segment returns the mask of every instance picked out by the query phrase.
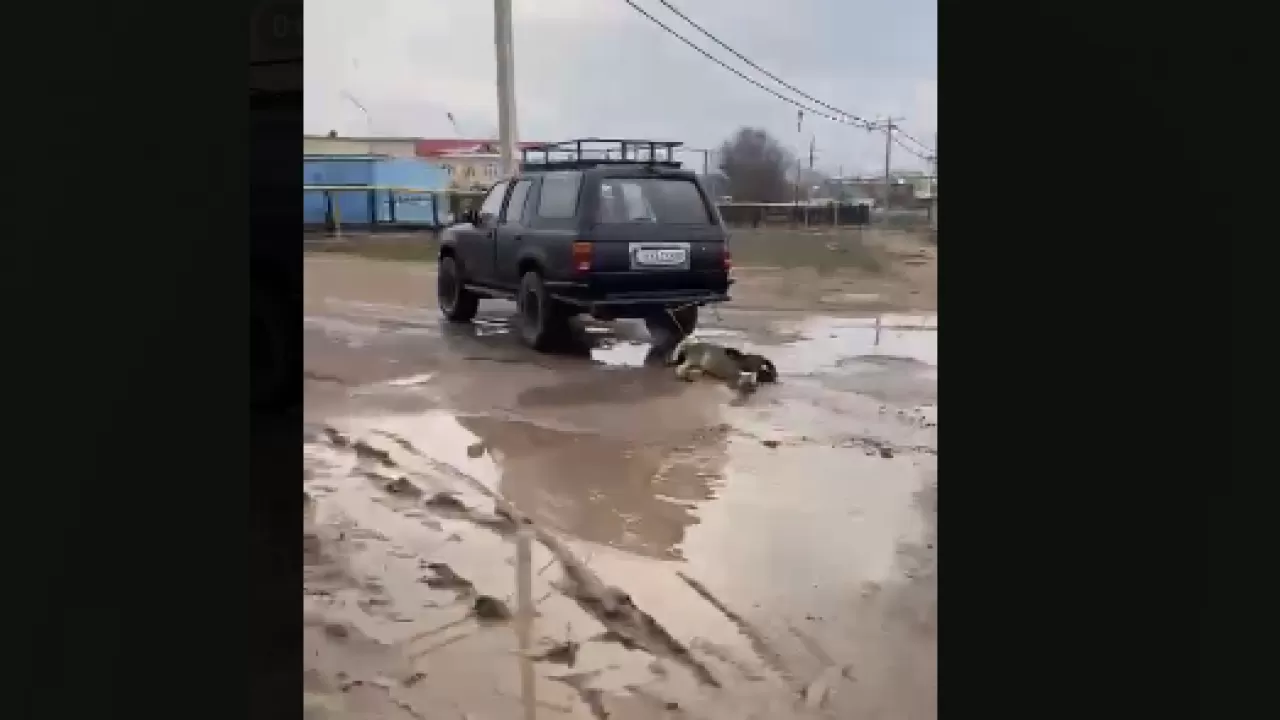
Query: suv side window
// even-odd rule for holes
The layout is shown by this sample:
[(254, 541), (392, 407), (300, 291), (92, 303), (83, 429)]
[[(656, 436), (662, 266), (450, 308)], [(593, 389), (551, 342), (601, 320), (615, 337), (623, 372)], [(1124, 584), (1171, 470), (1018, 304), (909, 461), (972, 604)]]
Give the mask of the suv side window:
[(479, 212), (482, 222), (489, 222), (496, 218), (500, 213), (507, 189), (509, 185), (509, 181), (502, 181), (495, 185), (490, 191), (482, 203)]
[(576, 216), (582, 177), (579, 172), (549, 172), (543, 175), (542, 184), (537, 213), (539, 217), (550, 219), (568, 219)]
[(519, 180), (513, 189), (506, 207), (503, 220), (503, 224), (522, 224), (525, 213), (525, 207), (527, 203), (528, 194), (532, 184), (530, 180)]

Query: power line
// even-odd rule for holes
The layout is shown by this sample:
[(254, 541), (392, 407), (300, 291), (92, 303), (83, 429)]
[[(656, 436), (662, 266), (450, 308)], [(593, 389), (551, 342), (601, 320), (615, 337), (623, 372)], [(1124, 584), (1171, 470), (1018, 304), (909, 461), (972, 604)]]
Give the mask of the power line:
[(922, 160), (929, 161), (931, 156), (922, 154), (917, 150), (903, 143), (898, 137), (898, 135), (906, 135), (895, 125), (894, 127), (895, 135), (893, 135), (893, 142), (910, 154)]
[(900, 136), (904, 137), (917, 145), (931, 155), (936, 151), (934, 150), (924, 143), (918, 140), (899, 128), (896, 130)]
[[(815, 109), (791, 98), (787, 97), (739, 71), (697, 45), (640, 7), (632, 0), (624, 0), (630, 7), (661, 28), (700, 54), (743, 79), (777, 98), (795, 106), (809, 113), (838, 123), (860, 125)], [(868, 124), (863, 129), (872, 129)]]
[[(732, 54), (752, 68), (768, 77), (782, 86), (802, 97), (841, 116), (853, 119), (851, 124), (862, 126), (870, 131), (871, 123), (863, 118), (821, 101), (791, 85), (777, 76), (761, 67), (708, 31), (666, 0), (657, 0), (665, 7), (718, 45)], [(636, 6), (627, 0), (635, 8)]]

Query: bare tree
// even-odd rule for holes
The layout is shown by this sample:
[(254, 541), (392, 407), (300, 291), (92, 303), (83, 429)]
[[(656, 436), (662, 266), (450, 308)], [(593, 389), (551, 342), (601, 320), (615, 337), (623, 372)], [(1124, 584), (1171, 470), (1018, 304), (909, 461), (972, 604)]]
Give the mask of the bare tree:
[(728, 193), (735, 201), (752, 202), (782, 202), (790, 199), (791, 185), (788, 179), (788, 173), (793, 164), (791, 154), (763, 129), (744, 127), (738, 130), (732, 138), (724, 142), (718, 150), (719, 168), (727, 179)]

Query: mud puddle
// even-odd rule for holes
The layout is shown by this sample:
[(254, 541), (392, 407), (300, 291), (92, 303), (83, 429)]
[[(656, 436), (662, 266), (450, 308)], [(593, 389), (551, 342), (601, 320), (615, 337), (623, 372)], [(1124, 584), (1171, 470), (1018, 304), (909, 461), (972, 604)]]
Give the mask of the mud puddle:
[[(647, 362), (648, 344), (615, 329), (586, 329), (593, 343), (584, 357), (537, 358), (527, 364), (507, 332), (438, 333), (431, 352), (514, 358), (511, 362), (438, 365), (354, 390), (355, 397), (306, 448), (318, 543), (332, 549), (308, 583), (308, 607), (376, 647), (380, 662), (417, 681), (394, 691), (414, 708), (442, 700), (513, 716), (518, 698), (513, 634), (501, 618), (514, 593), (511, 516), (527, 516), (543, 535), (535, 553), (540, 698), (548, 717), (790, 717), (857, 712), (896, 717), (932, 716), (935, 605), (933, 504), (920, 500), (936, 487), (936, 317), (863, 319), (808, 318), (760, 327), (710, 327), (703, 331), (774, 357), (784, 379), (737, 407), (714, 385), (679, 383)], [(311, 642), (341, 659), (332, 637), (318, 631)], [(325, 595), (324, 573), (356, 578)], [(332, 666), (325, 682), (341, 686)]]
[[(389, 699), (418, 709), (446, 698), (465, 708), (516, 706), (514, 639), (508, 627), (515, 584), (508, 541), (517, 524), (516, 511), (485, 486), (486, 467), (494, 464), (472, 442), (460, 444), (457, 452), (439, 455), (422, 453), (395, 430), (406, 429), (384, 419), (374, 428), (353, 420), (344, 431), (326, 427), (308, 448), (311, 480), (305, 490), (314, 508), (308, 542), (311, 548), (304, 605), (322, 631), (309, 636), (316, 686), (345, 693), (352, 687), (379, 687)], [(540, 529), (534, 562), (540, 640), (537, 649), (541, 702), (569, 717), (606, 717), (611, 707), (644, 706), (645, 716), (679, 707), (697, 717), (747, 717), (764, 702), (782, 714), (797, 700), (785, 679), (757, 660), (734, 622), (700, 600), (699, 592), (675, 576), (658, 588), (646, 582), (642, 594), (609, 582), (592, 566), (605, 564), (589, 545), (560, 540), (556, 534)], [(658, 617), (673, 603), (679, 612), (701, 615), (673, 631)], [(365, 666), (344, 665), (333, 646), (350, 644)], [(434, 448), (447, 444), (442, 425), (431, 425)], [(707, 693), (726, 694), (713, 703)]]

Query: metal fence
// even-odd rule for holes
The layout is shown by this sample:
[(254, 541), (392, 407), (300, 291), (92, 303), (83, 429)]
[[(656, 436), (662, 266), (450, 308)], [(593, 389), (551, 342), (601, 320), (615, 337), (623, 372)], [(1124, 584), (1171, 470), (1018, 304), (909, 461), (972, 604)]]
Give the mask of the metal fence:
[(378, 231), (433, 230), (447, 226), (460, 216), (465, 209), (478, 206), (484, 194), (479, 192), (433, 191), (406, 188), (356, 185), (330, 185), (326, 186), (304, 185), (303, 230), (323, 230), (340, 233), (344, 230)]
[(806, 204), (784, 203), (720, 203), (718, 207), (722, 218), (726, 224), (737, 227), (806, 226), (861, 226), (871, 224), (871, 208), (865, 204), (845, 203)]
[[(454, 222), (465, 210), (478, 208), (485, 193), (477, 191), (433, 191), (404, 188), (351, 185), (309, 186), (304, 186), (304, 229), (341, 233), (344, 229), (354, 231), (438, 230)], [(808, 227), (867, 226), (880, 217), (864, 204), (848, 203), (801, 204), (787, 203), (721, 203), (717, 205), (724, 223), (734, 227)]]

